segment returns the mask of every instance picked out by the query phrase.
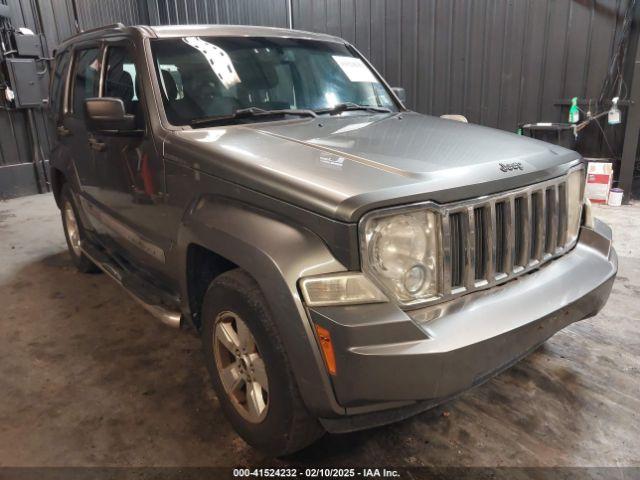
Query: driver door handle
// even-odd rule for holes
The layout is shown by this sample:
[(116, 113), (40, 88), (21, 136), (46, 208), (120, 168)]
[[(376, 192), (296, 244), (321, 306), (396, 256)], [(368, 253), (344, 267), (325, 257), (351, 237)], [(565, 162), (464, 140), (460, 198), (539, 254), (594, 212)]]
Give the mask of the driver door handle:
[(94, 150), (99, 151), (103, 151), (106, 149), (106, 145), (104, 142), (100, 142), (98, 141), (94, 138), (89, 138), (88, 143), (90, 147)]
[(65, 137), (71, 135), (71, 131), (63, 125), (59, 125), (57, 128), (57, 132), (58, 136), (63, 137)]

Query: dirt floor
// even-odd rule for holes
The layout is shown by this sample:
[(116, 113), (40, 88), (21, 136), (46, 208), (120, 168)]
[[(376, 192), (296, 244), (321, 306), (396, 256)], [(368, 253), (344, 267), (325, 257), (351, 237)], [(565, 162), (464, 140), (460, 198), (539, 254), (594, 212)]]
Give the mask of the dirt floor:
[(266, 462), (277, 465), (331, 465), (462, 466), (640, 466), (640, 206), (597, 207), (597, 215), (612, 224), (620, 263), (619, 275), (607, 306), (599, 315), (568, 327), (523, 361), (487, 383), (445, 405), (398, 424), (354, 434), (326, 436), (309, 449), (284, 460), (267, 459), (240, 440), (223, 417), (203, 366), (198, 338), (188, 332), (176, 331), (157, 322), (105, 275), (83, 275), (75, 271), (68, 257), (57, 209), (50, 194), (0, 202), (0, 304), (4, 308), (0, 323), (0, 466), (238, 466)]

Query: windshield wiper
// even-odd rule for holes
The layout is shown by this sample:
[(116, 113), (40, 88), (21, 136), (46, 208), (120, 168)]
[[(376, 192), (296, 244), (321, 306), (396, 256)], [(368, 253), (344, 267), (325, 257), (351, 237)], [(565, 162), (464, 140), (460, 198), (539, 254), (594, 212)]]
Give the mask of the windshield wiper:
[(327, 113), (332, 115), (341, 113), (345, 111), (361, 110), (379, 113), (389, 113), (392, 111), (390, 109), (383, 107), (379, 107), (367, 105), (361, 105), (351, 102), (344, 102), (346, 103), (341, 103), (329, 108), (319, 109), (313, 110), (318, 114), (325, 114)]
[(267, 110), (256, 107), (247, 107), (249, 108), (238, 109), (233, 114), (227, 115), (219, 115), (195, 119), (189, 123), (193, 127), (208, 125), (247, 118), (251, 118), (275, 116), (295, 115), (300, 116), (317, 117), (317, 113), (312, 110), (304, 109), (285, 109)]

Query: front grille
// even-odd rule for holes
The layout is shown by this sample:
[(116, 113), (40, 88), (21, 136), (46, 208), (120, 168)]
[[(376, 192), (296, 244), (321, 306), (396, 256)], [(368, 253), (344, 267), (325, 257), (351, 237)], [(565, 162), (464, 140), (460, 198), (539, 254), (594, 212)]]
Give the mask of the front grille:
[(565, 252), (572, 245), (565, 245), (567, 223), (566, 176), (509, 192), (451, 205), (445, 206), (442, 212), (443, 271), (440, 300), (501, 283), (532, 269)]

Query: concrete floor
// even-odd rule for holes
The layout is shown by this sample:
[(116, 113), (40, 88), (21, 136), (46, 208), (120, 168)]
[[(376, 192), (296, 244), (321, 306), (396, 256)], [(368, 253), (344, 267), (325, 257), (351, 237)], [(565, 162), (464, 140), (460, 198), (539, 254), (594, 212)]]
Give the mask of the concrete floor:
[(199, 350), (199, 340), (189, 333), (175, 331), (158, 323), (104, 275), (77, 274), (67, 255), (58, 213), (50, 194), (0, 202), (0, 303), (4, 311), (0, 325), (0, 466), (234, 466), (262, 463), (300, 465), (306, 464), (428, 466), (640, 466), (640, 204), (620, 208), (599, 207), (596, 214), (613, 225), (621, 269), (608, 304), (598, 316), (573, 325), (556, 335), (535, 353), (496, 378), (441, 407), (395, 425), (349, 435), (327, 436), (305, 451), (284, 460), (267, 459), (240, 441), (224, 418), (210, 386)]

